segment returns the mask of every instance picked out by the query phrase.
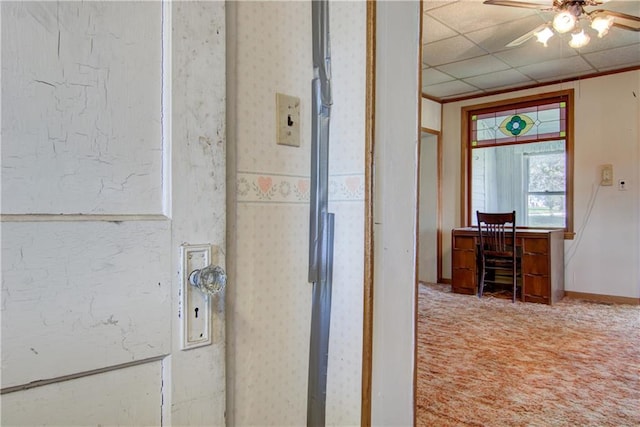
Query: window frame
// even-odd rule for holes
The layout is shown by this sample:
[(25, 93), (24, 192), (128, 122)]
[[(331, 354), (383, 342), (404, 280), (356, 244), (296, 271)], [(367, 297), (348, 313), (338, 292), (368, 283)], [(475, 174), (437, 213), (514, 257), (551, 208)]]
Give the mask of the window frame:
[[(564, 239), (574, 239), (573, 202), (574, 150), (574, 89), (565, 90), (491, 102), (489, 103), (466, 106), (461, 108), (461, 169), (462, 173), (461, 180), (462, 189), (461, 194), (461, 223), (467, 226), (471, 226), (474, 212), (471, 212), (471, 187), (472, 183), (471, 172), (471, 119), (473, 115), (512, 108), (519, 108), (558, 101), (566, 103), (565, 169), (566, 219), (566, 225), (564, 229)], [(521, 227), (525, 228), (543, 228), (541, 227)]]

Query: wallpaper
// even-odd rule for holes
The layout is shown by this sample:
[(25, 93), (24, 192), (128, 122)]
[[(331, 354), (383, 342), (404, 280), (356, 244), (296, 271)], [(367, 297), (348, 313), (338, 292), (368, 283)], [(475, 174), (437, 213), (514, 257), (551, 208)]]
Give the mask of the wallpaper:
[[(237, 194), (238, 202), (271, 203), (301, 203), (308, 204), (310, 200), (310, 176), (295, 176), (289, 175), (246, 172), (238, 172), (237, 177)], [(363, 201), (364, 195), (364, 174), (353, 175), (333, 175), (329, 176), (328, 192), (330, 201)]]
[[(309, 227), (311, 111), (311, 82), (313, 75), (311, 52), (311, 2), (233, 2), (232, 7), (233, 25), (227, 28), (235, 59), (236, 81), (230, 94), (237, 122), (234, 127), (236, 159), (228, 166), (236, 170), (228, 185), (235, 185), (236, 216), (229, 219), (229, 227), (235, 231), (235, 287), (227, 291), (230, 306), (228, 339), (230, 348), (228, 422), (232, 425), (290, 426), (306, 425), (307, 388), (312, 286), (307, 279)], [(327, 393), (326, 425), (360, 425), (364, 235), (364, 143), (366, 2), (331, 2), (330, 9), (333, 101), (330, 132), (329, 211), (335, 214), (336, 233), (334, 253), (333, 294)], [(301, 146), (295, 147), (276, 145), (275, 110), (276, 92), (300, 98), (301, 128)]]

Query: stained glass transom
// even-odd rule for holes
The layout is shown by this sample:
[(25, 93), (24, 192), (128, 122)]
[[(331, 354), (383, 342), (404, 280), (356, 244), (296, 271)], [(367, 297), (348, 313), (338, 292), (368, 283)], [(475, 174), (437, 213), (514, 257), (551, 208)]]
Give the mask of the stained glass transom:
[(546, 104), (515, 108), (474, 115), (471, 118), (471, 147), (482, 147), (496, 145), (513, 144), (544, 140), (564, 138), (566, 134), (566, 102), (555, 102)]

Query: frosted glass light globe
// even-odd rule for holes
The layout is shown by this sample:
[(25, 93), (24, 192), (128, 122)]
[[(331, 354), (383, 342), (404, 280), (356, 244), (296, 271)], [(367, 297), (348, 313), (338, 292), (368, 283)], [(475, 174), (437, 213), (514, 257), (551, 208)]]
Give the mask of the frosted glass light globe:
[(554, 17), (553, 21), (553, 25), (554, 29), (560, 33), (565, 33), (571, 31), (575, 27), (576, 21), (576, 17), (569, 12), (565, 11), (559, 13)]

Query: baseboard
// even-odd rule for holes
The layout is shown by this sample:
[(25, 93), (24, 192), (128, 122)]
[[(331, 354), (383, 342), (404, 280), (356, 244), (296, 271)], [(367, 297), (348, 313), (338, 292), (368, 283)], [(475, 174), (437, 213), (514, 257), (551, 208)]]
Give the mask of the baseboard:
[(565, 291), (565, 296), (567, 297), (591, 301), (605, 303), (621, 304), (636, 305), (640, 305), (640, 298), (627, 297), (615, 296), (596, 294), (577, 292), (569, 291)]

